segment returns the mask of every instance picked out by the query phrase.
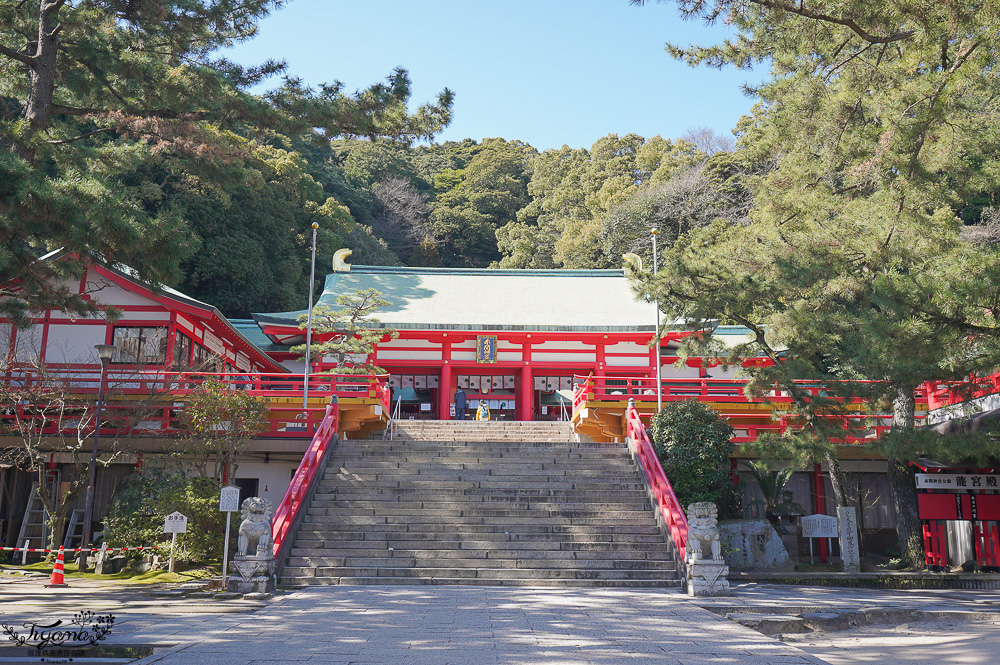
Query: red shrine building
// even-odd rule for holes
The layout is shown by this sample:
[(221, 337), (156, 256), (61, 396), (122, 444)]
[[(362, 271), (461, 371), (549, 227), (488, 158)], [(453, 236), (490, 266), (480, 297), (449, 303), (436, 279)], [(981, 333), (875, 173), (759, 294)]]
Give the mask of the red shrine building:
[[(97, 372), (101, 366), (93, 346), (104, 343), (115, 347), (110, 368), (128, 368), (132, 371), (201, 368), (208, 366), (219, 372), (255, 374), (260, 373), (287, 373), (286, 369), (247, 338), (215, 307), (162, 285), (154, 289), (143, 283), (127, 267), (106, 265), (96, 261), (88, 261), (81, 277), (67, 285), (71, 291), (104, 308), (115, 308), (121, 315), (111, 321), (102, 313), (91, 316), (76, 315), (55, 309), (32, 313), (30, 326), (18, 329), (0, 316), (0, 366), (6, 370), (38, 364), (54, 369)], [(66, 252), (58, 251), (42, 257), (40, 261), (61, 261)]]
[[(571, 409), (574, 377), (610, 374), (624, 379), (656, 377), (656, 346), (651, 344), (657, 324), (654, 304), (636, 300), (622, 270), (517, 270), (424, 268), (348, 265), (339, 260), (327, 280), (317, 304), (340, 310), (336, 297), (374, 287), (391, 303), (374, 314), (386, 328), (397, 329), (399, 336), (379, 343), (370, 361), (389, 372), (394, 402), (401, 402), (403, 418), (453, 419), (452, 399), (457, 387), (466, 392), (470, 412), (480, 400), (488, 401), (493, 417), (511, 420), (557, 419)], [(306, 311), (254, 314), (254, 320), (273, 343), (288, 346), (305, 342), (299, 321)], [(662, 357), (663, 377), (700, 377), (700, 360), (678, 369), (673, 366), (676, 357)], [(293, 372), (305, 369), (288, 354), (277, 354)], [(329, 359), (315, 362), (312, 371), (323, 371), (335, 366)], [(669, 341), (687, 333), (670, 333), (661, 343), (669, 354)]]

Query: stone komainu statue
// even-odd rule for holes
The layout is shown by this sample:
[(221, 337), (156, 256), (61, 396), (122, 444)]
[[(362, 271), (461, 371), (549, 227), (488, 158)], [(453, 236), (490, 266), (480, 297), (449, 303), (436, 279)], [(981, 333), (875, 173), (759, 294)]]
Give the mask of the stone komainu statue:
[(688, 516), (688, 539), (686, 549), (686, 558), (688, 562), (709, 558), (705, 554), (710, 551), (712, 560), (722, 560), (720, 531), (718, 525), (718, 510), (715, 504), (710, 502), (697, 502), (689, 505), (687, 510)]
[(270, 555), (273, 548), (273, 541), (271, 527), (272, 507), (269, 500), (259, 497), (249, 497), (243, 501), (241, 507), (242, 521), (240, 525), (237, 551), (239, 555), (259, 556), (264, 555)]

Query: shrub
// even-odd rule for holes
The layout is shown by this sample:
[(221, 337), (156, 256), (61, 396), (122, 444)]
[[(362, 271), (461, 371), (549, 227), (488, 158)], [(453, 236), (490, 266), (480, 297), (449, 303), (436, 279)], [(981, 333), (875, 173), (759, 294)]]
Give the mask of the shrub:
[(218, 510), (220, 483), (210, 478), (199, 477), (187, 478), (154, 470), (128, 476), (119, 484), (104, 522), (104, 538), (109, 547), (130, 547), (156, 545), (169, 547), (171, 536), (163, 533), (164, 517), (176, 510), (188, 517), (187, 533), (178, 535), (178, 551), (174, 554), (177, 560), (205, 563), (222, 560), (225, 528), (225, 514)]
[(734, 429), (710, 407), (694, 399), (668, 403), (652, 420), (650, 433), (655, 451), (680, 503), (685, 510), (690, 503), (709, 500), (719, 506), (720, 516), (727, 517), (735, 514), (737, 507), (737, 487), (732, 480), (730, 457), (735, 446), (731, 442)]

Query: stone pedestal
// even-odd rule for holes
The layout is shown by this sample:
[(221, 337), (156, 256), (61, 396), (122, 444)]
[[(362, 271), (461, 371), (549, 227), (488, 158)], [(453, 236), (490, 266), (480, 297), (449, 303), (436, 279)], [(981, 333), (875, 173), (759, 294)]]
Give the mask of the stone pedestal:
[(689, 596), (722, 596), (731, 594), (730, 586), (728, 578), (729, 566), (724, 560), (698, 559), (688, 563), (687, 568), (686, 591)]
[(235, 555), (230, 563), (231, 572), (227, 585), (227, 591), (244, 594), (253, 593), (272, 593), (275, 589), (275, 560), (273, 555)]

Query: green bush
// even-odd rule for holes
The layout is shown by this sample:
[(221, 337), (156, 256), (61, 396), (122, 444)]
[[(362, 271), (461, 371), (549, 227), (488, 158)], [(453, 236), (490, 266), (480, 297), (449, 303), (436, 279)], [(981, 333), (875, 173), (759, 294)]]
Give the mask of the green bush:
[(653, 417), (650, 430), (654, 449), (681, 505), (686, 510), (690, 503), (709, 500), (718, 506), (722, 517), (733, 516), (738, 510), (738, 486), (733, 483), (730, 462), (730, 457), (735, 446), (731, 442), (734, 429), (710, 407), (694, 399), (669, 403)]
[(104, 522), (104, 538), (109, 547), (130, 547), (156, 545), (168, 548), (172, 537), (163, 533), (164, 516), (176, 511), (188, 517), (187, 533), (178, 535), (178, 551), (174, 553), (177, 560), (204, 563), (222, 560), (225, 529), (225, 514), (218, 510), (220, 484), (213, 479), (201, 477), (185, 478), (154, 470), (128, 476), (119, 484)]

